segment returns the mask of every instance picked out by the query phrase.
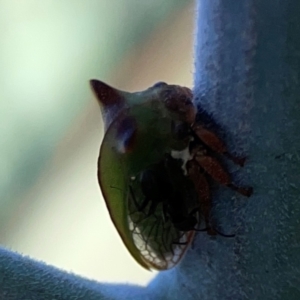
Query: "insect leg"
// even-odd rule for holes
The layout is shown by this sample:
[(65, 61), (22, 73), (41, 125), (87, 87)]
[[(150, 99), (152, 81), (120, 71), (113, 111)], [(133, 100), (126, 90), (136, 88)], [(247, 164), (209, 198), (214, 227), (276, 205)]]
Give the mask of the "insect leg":
[(187, 166), (188, 174), (189, 177), (192, 181), (195, 187), (197, 193), (200, 199), (201, 211), (203, 214), (205, 219), (205, 223), (207, 227), (210, 227), (209, 223), (209, 219), (211, 208), (211, 203), (210, 188), (205, 176), (201, 171), (199, 166), (195, 161), (191, 160), (192, 161), (189, 161)]
[(228, 237), (230, 238), (235, 237), (235, 234), (225, 234), (212, 227), (205, 227), (207, 228), (199, 229), (195, 229), (195, 231), (206, 231), (208, 235), (219, 235), (224, 237)]
[(232, 182), (229, 174), (221, 165), (216, 159), (210, 156), (206, 155), (206, 153), (201, 151), (198, 151), (195, 156), (195, 159), (200, 166), (216, 181), (221, 184), (227, 186), (232, 189), (247, 197), (251, 196), (253, 191), (252, 187), (239, 187), (233, 184)]
[[(199, 166), (196, 162), (192, 161), (189, 161), (188, 166), (188, 174), (195, 186), (197, 192), (201, 201), (201, 210), (204, 215), (206, 228), (202, 229), (193, 229), (196, 231), (205, 231), (210, 235), (220, 235), (224, 237), (234, 237), (235, 235), (233, 234), (227, 235), (220, 232), (216, 229), (211, 226), (210, 223), (211, 201), (211, 199), (209, 185), (206, 179), (204, 174), (201, 174), (201, 171)], [(195, 213), (197, 209), (195, 209), (190, 213)]]
[(244, 166), (244, 165), (246, 158), (244, 157), (237, 157), (229, 153), (225, 145), (219, 138), (219, 137), (212, 132), (208, 130), (202, 126), (198, 124), (194, 124), (193, 123), (192, 128), (197, 137), (205, 144), (214, 151), (221, 154), (225, 155), (228, 159), (232, 160), (235, 164), (242, 166)]

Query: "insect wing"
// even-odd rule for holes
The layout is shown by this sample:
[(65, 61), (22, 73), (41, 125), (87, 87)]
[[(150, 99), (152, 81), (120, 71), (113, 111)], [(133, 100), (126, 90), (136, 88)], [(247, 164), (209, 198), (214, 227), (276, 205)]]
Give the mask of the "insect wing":
[[(119, 152), (114, 150), (116, 144), (114, 139), (116, 135), (114, 123), (112, 123), (105, 135), (100, 150), (100, 155), (98, 161), (98, 180), (111, 218), (117, 230), (129, 252), (140, 265), (149, 270), (149, 267), (143, 259), (139, 250), (135, 244), (128, 226), (127, 200), (128, 194), (128, 189), (126, 183), (126, 178), (124, 175), (124, 165), (122, 159), (123, 159)], [(114, 121), (118, 123), (118, 120)]]
[(135, 245), (140, 252), (143, 258), (151, 268), (159, 270), (164, 270), (172, 268), (180, 261), (192, 240), (194, 235), (194, 231), (183, 232), (176, 229), (170, 219), (165, 219), (162, 204), (158, 204), (154, 212), (151, 211), (151, 202), (141, 211), (138, 206), (139, 200), (144, 197), (140, 191), (140, 186), (138, 182), (134, 183), (132, 183), (132, 191), (129, 195), (128, 204), (128, 215), (129, 227), (132, 234)]

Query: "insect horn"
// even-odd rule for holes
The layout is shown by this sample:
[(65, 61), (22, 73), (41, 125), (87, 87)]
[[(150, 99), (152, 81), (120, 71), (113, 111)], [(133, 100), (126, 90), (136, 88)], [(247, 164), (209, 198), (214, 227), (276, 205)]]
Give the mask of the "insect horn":
[(111, 122), (116, 118), (119, 113), (125, 106), (126, 98), (129, 93), (124, 92), (116, 89), (112, 87), (101, 81), (95, 79), (91, 79), (90, 84), (91, 88), (99, 103), (101, 107), (101, 110), (105, 125), (107, 129)]
[(117, 105), (122, 105), (124, 102), (124, 97), (122, 94), (123, 92), (116, 89), (112, 87), (101, 81), (95, 79), (91, 79), (93, 80), (90, 80), (90, 84), (93, 91), (99, 102), (105, 107), (107, 107)]

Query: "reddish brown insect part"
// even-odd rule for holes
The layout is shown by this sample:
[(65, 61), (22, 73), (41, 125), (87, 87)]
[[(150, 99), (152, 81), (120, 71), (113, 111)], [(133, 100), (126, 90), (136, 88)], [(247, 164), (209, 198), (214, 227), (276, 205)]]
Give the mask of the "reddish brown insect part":
[(206, 226), (209, 227), (209, 217), (211, 209), (211, 201), (210, 188), (207, 180), (205, 176), (201, 171), (199, 165), (194, 161), (189, 161), (187, 166), (188, 174), (189, 177), (192, 181), (195, 187), (196, 191), (199, 196), (200, 204), (200, 209), (204, 216)]
[(169, 111), (174, 112), (179, 120), (183, 121), (189, 124), (194, 123), (196, 117), (197, 109), (194, 105), (192, 101), (192, 94), (191, 90), (185, 87), (177, 86), (172, 86), (165, 89), (162, 93), (162, 98), (164, 102), (165, 106)]
[(202, 154), (198, 155), (200, 154), (196, 155), (195, 159), (204, 170), (216, 181), (221, 184), (229, 187), (230, 188), (247, 197), (251, 196), (253, 192), (253, 188), (251, 187), (239, 187), (233, 184), (232, 182), (229, 174), (221, 165), (215, 158), (205, 155)]
[(200, 139), (203, 142), (213, 150), (219, 153), (223, 153), (227, 151), (227, 150), (223, 142), (212, 132), (204, 128), (203, 126), (199, 125), (195, 124), (197, 125), (193, 125), (192, 128), (195, 133)]
[(210, 149), (218, 153), (223, 154), (229, 159), (233, 161), (236, 165), (244, 166), (245, 160), (245, 158), (236, 157), (228, 152), (228, 151), (225, 145), (219, 138), (216, 134), (210, 131), (202, 126), (198, 124), (193, 124), (192, 128), (194, 132), (199, 138), (202, 142), (206, 144)]
[(199, 164), (214, 180), (223, 185), (229, 186), (227, 185), (231, 184), (231, 181), (229, 173), (227, 173), (216, 159), (212, 157), (200, 154), (200, 155), (197, 154), (195, 158), (195, 159)]

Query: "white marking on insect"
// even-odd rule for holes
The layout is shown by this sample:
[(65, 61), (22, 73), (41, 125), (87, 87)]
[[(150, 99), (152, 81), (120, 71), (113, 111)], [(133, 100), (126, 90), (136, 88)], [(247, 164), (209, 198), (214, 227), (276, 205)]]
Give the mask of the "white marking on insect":
[(187, 171), (186, 166), (187, 162), (194, 158), (193, 157), (190, 152), (189, 150), (189, 146), (188, 146), (182, 150), (179, 151), (175, 150), (171, 150), (171, 154), (172, 158), (176, 159), (180, 159), (183, 161), (182, 168), (185, 176), (186, 174), (187, 176)]

